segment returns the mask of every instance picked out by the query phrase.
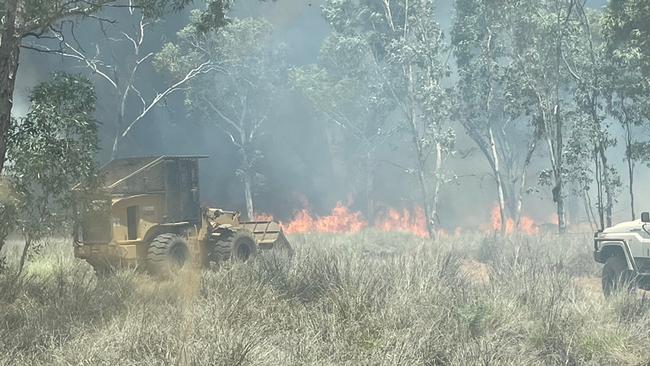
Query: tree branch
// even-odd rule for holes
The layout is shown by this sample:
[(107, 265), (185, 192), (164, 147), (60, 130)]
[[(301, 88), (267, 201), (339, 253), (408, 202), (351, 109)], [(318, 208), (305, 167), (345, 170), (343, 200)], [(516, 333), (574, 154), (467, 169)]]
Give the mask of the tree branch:
[(102, 21), (106, 19), (94, 17), (94, 13), (98, 13), (104, 6), (117, 1), (115, 0), (98, 0), (94, 2), (87, 0), (72, 0), (63, 4), (60, 9), (53, 12), (48, 16), (41, 18), (32, 19), (26, 22), (22, 27), (18, 29), (18, 33), (23, 37), (27, 34), (41, 30), (41, 31), (45, 30), (59, 20), (71, 17), (76, 17), (80, 16), (89, 17), (91, 16)]
[(242, 132), (241, 126), (240, 126), (230, 118), (227, 116), (209, 100), (206, 98), (202, 98), (215, 113), (216, 113), (229, 125), (238, 133), (241, 135), (241, 130)]
[(171, 94), (179, 90), (188, 82), (200, 75), (207, 73), (215, 69), (211, 65), (211, 61), (206, 61), (190, 71), (180, 80), (172, 85), (164, 91), (156, 95), (149, 105), (145, 107), (142, 111), (129, 125), (123, 132), (121, 135), (122, 138), (126, 137), (133, 127), (141, 121), (150, 111), (154, 107), (162, 100)]

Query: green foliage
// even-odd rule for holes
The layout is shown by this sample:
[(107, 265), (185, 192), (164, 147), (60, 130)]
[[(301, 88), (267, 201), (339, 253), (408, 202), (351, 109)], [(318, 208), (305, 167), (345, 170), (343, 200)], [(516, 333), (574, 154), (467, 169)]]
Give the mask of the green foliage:
[(76, 184), (92, 188), (96, 178), (96, 164), (94, 158), (98, 146), (97, 129), (93, 116), (96, 100), (92, 83), (84, 77), (60, 73), (52, 74), (51, 80), (39, 84), (32, 92), (30, 98), (32, 104), (28, 115), (14, 123), (10, 132), (8, 155), (9, 160), (8, 173), (17, 202), (20, 228), (33, 239), (37, 239), (61, 229), (60, 225), (69, 220), (75, 200), (73, 188)]
[[(512, 87), (521, 82), (514, 79), (513, 68), (516, 59), (512, 32), (514, 25), (510, 16), (515, 17), (517, 9), (512, 2), (506, 1), (496, 4), (490, 1), (472, 0), (458, 0), (456, 4), (457, 17), (452, 30), (452, 42), (459, 71), (458, 93), (462, 104), (460, 116), (461, 121), (471, 135), (475, 135), (478, 143), (488, 139), (486, 135), (488, 126), (500, 126), (503, 120), (514, 119), (527, 113), (510, 102), (520, 98), (519, 91)], [(514, 132), (509, 128), (509, 133)]]
[[(431, 151), (433, 156), (440, 155), (434, 152), (436, 145), (440, 144), (445, 154), (453, 152), (455, 133), (450, 124), (452, 113), (452, 89), (445, 84), (450, 73), (447, 61), (449, 48), (444, 40), (444, 35), (436, 19), (435, 0), (420, 0), (401, 3), (405, 17), (403, 25), (396, 26), (394, 32), (398, 34), (403, 32), (404, 36), (393, 39), (386, 47), (386, 59), (391, 71), (395, 75), (395, 79), (390, 81), (394, 93), (403, 96), (400, 102), (403, 108), (411, 103), (415, 103), (415, 111), (405, 111), (405, 115), (414, 114), (419, 132), (420, 150), (426, 154)], [(399, 20), (398, 15), (393, 23)]]
[(268, 112), (273, 103), (270, 99), (282, 84), (283, 72), (286, 68), (282, 47), (271, 48), (270, 37), (272, 30), (271, 24), (263, 20), (251, 19), (236, 19), (219, 30), (205, 33), (200, 31), (201, 14), (194, 11), (192, 23), (179, 32), (180, 43), (167, 43), (156, 56), (155, 64), (158, 69), (168, 73), (175, 77), (182, 77), (189, 70), (205, 62), (215, 65), (214, 71), (194, 80), (187, 92), (186, 102), (192, 111), (201, 116), (206, 122), (215, 123), (213, 108), (217, 108), (234, 119), (238, 118), (241, 98), (245, 98), (253, 107), (247, 111), (252, 114), (249, 118), (259, 118)]
[(211, 31), (217, 30), (229, 23), (226, 14), (231, 5), (231, 0), (211, 0), (208, 4), (207, 9), (201, 13), (196, 23), (196, 27), (199, 32), (205, 33)]
[(628, 153), (631, 159), (635, 161), (641, 161), (645, 163), (650, 167), (650, 142), (639, 142), (637, 141), (632, 144)]
[[(36, 31), (42, 28), (47, 31), (47, 27), (66, 18), (82, 17), (92, 15), (112, 6), (129, 6), (117, 0), (19, 0), (21, 16), (26, 20), (23, 25), (18, 27), (21, 31), (26, 32)], [(192, 2), (194, 0), (135, 0), (129, 4), (135, 8), (143, 9), (146, 16), (151, 18), (162, 16), (165, 12), (174, 11), (179, 11)]]
[(416, 176), (419, 189), (419, 204), (424, 208), (431, 233), (435, 221), (439, 187), (449, 179), (443, 163), (453, 152), (455, 136), (451, 123), (453, 93), (448, 85), (449, 69), (446, 59), (448, 47), (444, 40), (444, 35), (436, 19), (435, 0), (426, 0), (382, 2), (376, 1), (328, 0), (322, 7), (323, 15), (334, 31), (322, 44), (319, 65), (292, 70), (292, 84), (297, 85), (327, 119), (340, 126), (354, 142), (354, 156), (362, 156), (365, 193), (368, 201), (377, 158), (382, 148), (405, 149), (413, 159), (399, 163), (413, 168), (402, 169), (406, 173)]
[(177, 12), (180, 11), (193, 2), (193, 0), (135, 0), (134, 5), (143, 9), (147, 15), (152, 16), (159, 16), (163, 15), (167, 11), (173, 11)]
[(608, 3), (604, 21), (605, 37), (607, 41), (608, 50), (612, 52), (613, 56), (623, 63), (637, 67), (640, 73), (646, 78), (650, 77), (650, 27), (648, 20), (650, 17), (650, 3), (644, 0), (613, 0)]
[(190, 81), (185, 89), (185, 103), (190, 111), (200, 122), (218, 129), (228, 137), (240, 155), (240, 166), (235, 173), (243, 180), (248, 216), (252, 219), (254, 191), (264, 187), (264, 177), (257, 172), (257, 163), (263, 156), (261, 149), (261, 137), (268, 131), (266, 127), (275, 118), (274, 107), (286, 88), (287, 63), (283, 45), (275, 45), (271, 42), (272, 26), (267, 20), (249, 18), (233, 20), (223, 27), (205, 32), (201, 13), (193, 11), (191, 23), (179, 32), (179, 43), (167, 44), (155, 58), (155, 64), (158, 69), (180, 79), (187, 70), (203, 68), (205, 72)]
[(379, 156), (387, 150), (399, 148), (394, 142), (399, 136), (398, 131), (403, 128), (390, 117), (397, 107), (397, 103), (390, 91), (390, 83), (386, 76), (388, 66), (380, 60), (373, 45), (374, 41), (371, 33), (352, 25), (352, 20), (338, 24), (333, 13), (340, 13), (339, 7), (352, 5), (329, 2), (322, 9), (335, 30), (322, 42), (318, 65), (310, 65), (291, 69), (289, 76), (291, 84), (305, 95), (315, 108), (333, 128), (333, 136), (343, 136), (334, 143), (341, 155), (353, 162), (348, 167), (346, 180), (356, 182), (351, 188), (354, 194), (361, 197), (366, 204), (367, 214), (371, 218), (374, 214), (373, 196)]
[(650, 15), (650, 5), (645, 1), (617, 1), (610, 1), (603, 17), (602, 35), (604, 39), (603, 56), (605, 67), (603, 71), (606, 81), (607, 111), (613, 117), (625, 128), (628, 134), (626, 141), (626, 159), (633, 161), (647, 161), (648, 153), (648, 142), (644, 132), (640, 131), (639, 127), (648, 127), (650, 111), (650, 43), (647, 39), (650, 35), (650, 27), (647, 20)]
[(374, 170), (377, 150), (395, 135), (395, 126), (390, 124), (388, 116), (396, 106), (394, 99), (389, 96), (389, 85), (382, 75), (384, 68), (377, 63), (368, 39), (354, 30), (347, 28), (329, 35), (322, 45), (318, 65), (311, 65), (292, 69), (289, 75), (291, 84), (300, 90), (326, 119), (345, 132), (345, 139), (344, 148), (350, 146), (350, 154), (364, 166), (360, 167), (355, 164), (351, 167), (353, 171), (371, 175), (367, 170)]
[(290, 74), (292, 84), (300, 89), (319, 110), (342, 127), (357, 140), (372, 139), (381, 135), (381, 130), (386, 128), (386, 115), (395, 108), (395, 101), (389, 97), (389, 86), (387, 81), (382, 75), (386, 66), (381, 66), (373, 53), (371, 42), (367, 35), (349, 27), (332, 33), (323, 41), (319, 58), (319, 64), (293, 69)]
[(524, 23), (533, 21), (530, 12), (534, 10), (541, 14), (545, 13), (538, 2), (459, 0), (455, 2), (457, 15), (451, 31), (453, 49), (458, 70), (456, 118), (467, 134), (476, 144), (488, 163), (497, 184), (498, 202), (503, 203), (500, 212), (516, 221), (520, 214), (526, 178), (532, 155), (544, 130), (539, 118), (538, 102), (527, 99), (531, 93), (529, 79), (536, 79), (523, 70), (519, 60), (522, 53), (537, 58), (538, 50), (530, 49), (520, 53), (520, 46), (530, 46), (529, 42), (519, 42), (517, 33), (527, 27)]
[[(282, 47), (273, 44), (271, 25), (259, 19), (228, 19), (229, 0), (208, 1), (204, 10), (193, 12), (192, 19), (173, 42), (167, 43), (155, 57), (155, 66), (178, 81), (203, 63), (211, 70), (175, 90), (184, 89), (188, 111), (202, 123), (214, 125), (225, 133), (244, 158), (237, 174), (262, 181), (254, 165), (263, 156), (258, 141), (277, 104), (277, 97), (285, 91), (287, 77), (322, 115), (345, 132), (331, 138), (350, 159), (343, 162), (352, 173), (375, 173), (381, 153), (390, 154), (405, 173), (415, 175), (417, 162), (428, 173), (426, 187), (432, 188), (441, 173), (432, 171), (439, 146), (444, 156), (452, 156), (457, 137), (453, 127), (461, 124), (487, 157), (491, 152), (490, 132), (494, 132), (496, 149), (505, 172), (503, 178), (511, 197), (526, 174), (521, 172), (529, 142), (542, 139), (537, 149), (546, 148), (547, 162), (530, 164), (542, 171), (541, 177), (562, 197), (569, 197), (561, 186), (570, 184), (575, 193), (595, 192), (603, 183), (614, 197), (621, 185), (613, 160), (605, 160), (621, 138), (611, 116), (632, 133), (626, 147), (626, 159), (640, 162), (648, 157), (647, 141), (640, 132), (647, 125), (650, 112), (649, 4), (638, 0), (612, 0), (604, 12), (584, 10), (582, 3), (571, 0), (516, 1), (455, 0), (455, 19), (449, 40), (436, 22), (437, 16), (434, 0), (325, 0), (322, 14), (332, 30), (322, 45), (317, 65), (289, 68)], [(23, 0), (20, 7), (22, 20), (35, 25), (97, 13), (117, 3), (113, 1), (63, 1)], [(190, 0), (141, 0), (133, 2), (151, 18), (185, 7)], [(449, 69), (447, 62), (453, 54), (457, 68)], [(368, 159), (367, 171), (360, 170), (361, 158)], [(416, 152), (420, 161), (409, 160)]]

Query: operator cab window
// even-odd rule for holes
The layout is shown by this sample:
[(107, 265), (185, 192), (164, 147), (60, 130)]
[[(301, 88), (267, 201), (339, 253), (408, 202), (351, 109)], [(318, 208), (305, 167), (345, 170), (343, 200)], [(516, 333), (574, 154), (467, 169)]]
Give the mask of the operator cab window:
[(127, 208), (127, 230), (128, 240), (134, 240), (138, 239), (138, 224), (139, 220), (138, 215), (138, 206), (131, 206)]

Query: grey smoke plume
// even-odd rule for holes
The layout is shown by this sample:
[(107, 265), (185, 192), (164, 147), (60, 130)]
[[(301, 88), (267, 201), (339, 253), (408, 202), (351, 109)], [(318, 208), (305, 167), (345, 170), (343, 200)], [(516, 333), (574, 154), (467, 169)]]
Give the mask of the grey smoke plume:
[[(282, 219), (290, 218), (295, 210), (302, 208), (306, 200), (315, 213), (326, 214), (337, 201), (350, 202), (355, 210), (355, 197), (349, 197), (351, 184), (342, 177), (334, 161), (326, 136), (325, 121), (299, 92), (291, 91), (275, 107), (277, 124), (268, 132), (263, 148), (265, 157), (258, 166), (266, 177), (266, 185), (257, 195), (257, 208)], [(207, 154), (211, 157), (201, 163), (202, 196), (205, 203), (240, 210), (244, 208), (240, 182), (234, 173), (238, 166), (237, 153), (224, 135), (215, 129), (197, 124), (183, 107), (183, 95), (177, 94), (162, 104), (138, 126), (129, 140), (124, 155), (189, 154)], [(293, 66), (300, 66), (317, 62), (321, 44), (330, 31), (320, 12), (321, 0), (282, 0), (263, 2), (256, 0), (241, 0), (235, 3), (231, 16), (241, 17), (264, 17), (275, 26), (273, 41), (286, 46), (289, 63)], [(445, 186), (441, 196), (442, 227), (453, 228), (458, 225), (469, 227), (486, 221), (495, 202), (495, 185), (484, 160), (477, 151), (464, 159), (456, 158), (450, 164), (460, 179), (456, 182)], [(24, 115), (28, 109), (28, 97), (29, 89), (46, 78), (51, 71), (63, 69), (72, 72), (88, 72), (76, 62), (23, 50), (15, 98), (15, 116)], [(416, 194), (408, 191), (408, 178), (397, 171), (385, 167), (377, 177), (378, 196), (382, 204), (398, 207)], [(530, 195), (526, 198), (524, 212), (540, 222), (548, 221), (554, 209), (546, 187), (542, 187), (540, 193)], [(173, 40), (176, 33), (188, 19), (189, 10), (168, 17), (156, 27), (157, 35), (149, 40), (152, 51), (164, 41)], [(102, 104), (108, 97), (101, 81), (97, 80), (98, 105), (97, 116), (99, 122), (109, 120), (114, 110), (111, 106)], [(439, 1), (438, 23), (447, 31), (453, 21), (453, 0)], [(92, 45), (93, 40), (103, 36), (99, 27), (88, 22), (80, 24), (81, 42)], [(160, 90), (164, 78), (150, 68), (141, 74), (143, 84), (152, 90)], [(111, 141), (110, 126), (102, 125), (102, 138), (104, 150), (99, 159), (105, 162)], [(621, 193), (615, 214), (618, 221), (627, 218), (626, 195)], [(528, 181), (534, 186), (536, 179), (535, 171), (543, 167), (545, 159), (538, 157), (536, 165), (531, 167)], [(570, 199), (570, 206), (578, 217), (582, 212), (578, 200)], [(459, 130), (459, 143), (470, 150), (473, 145)], [(593, 0), (588, 2), (594, 9), (606, 5), (606, 0)], [(613, 160), (617, 165), (623, 166), (621, 146)], [(650, 200), (649, 193), (637, 197), (641, 207)], [(639, 169), (638, 181), (643, 182), (650, 174), (645, 170)], [(198, 1), (194, 6), (202, 7)]]

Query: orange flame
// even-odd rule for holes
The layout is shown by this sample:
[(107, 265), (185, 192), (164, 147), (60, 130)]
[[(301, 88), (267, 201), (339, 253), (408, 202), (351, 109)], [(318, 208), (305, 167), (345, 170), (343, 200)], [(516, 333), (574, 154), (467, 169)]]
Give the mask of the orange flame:
[(303, 233), (311, 231), (314, 226), (314, 220), (307, 209), (301, 209), (294, 217), (292, 221), (286, 224), (282, 224), (284, 231), (289, 234), (299, 233)]
[[(341, 202), (338, 202), (329, 215), (320, 217), (312, 215), (308, 209), (303, 209), (298, 212), (290, 222), (282, 224), (284, 231), (289, 234), (298, 233), (315, 232), (336, 233), (355, 233), (360, 231), (369, 226), (368, 222), (363, 219), (360, 212), (353, 212)], [(373, 227), (379, 230), (387, 232), (408, 232), (420, 237), (428, 237), (428, 233), (426, 225), (426, 221), (423, 209), (417, 208), (413, 214), (408, 210), (405, 209), (401, 212), (394, 209), (390, 209), (383, 215), (379, 217)]]
[(339, 201), (333, 210), (330, 215), (319, 217), (312, 217), (308, 210), (304, 209), (298, 212), (292, 221), (282, 227), (287, 234), (311, 232), (338, 233), (356, 233), (368, 226), (367, 222), (362, 219), (360, 212), (352, 212)]
[(523, 233), (530, 235), (534, 235), (538, 233), (539, 232), (539, 228), (537, 224), (536, 224), (534, 220), (526, 216), (523, 216), (522, 218), (521, 216), (519, 228)]
[(379, 230), (387, 232), (409, 232), (419, 237), (423, 237), (424, 238), (429, 236), (426, 224), (426, 220), (424, 211), (421, 207), (417, 207), (413, 216), (409, 210), (405, 209), (401, 212), (394, 209), (389, 209), (385, 215), (376, 220), (375, 227)]
[[(529, 235), (537, 234), (539, 230), (538, 226), (532, 218), (526, 216), (522, 216), (519, 223), (519, 227), (517, 228), (512, 218), (507, 218), (505, 226), (505, 234), (512, 234), (516, 231)], [(502, 228), (500, 209), (498, 205), (495, 205), (491, 212), (491, 230), (496, 232), (500, 232)]]
[[(363, 218), (361, 213), (353, 211), (341, 202), (338, 202), (329, 215), (323, 216), (312, 215), (307, 207), (297, 212), (292, 220), (286, 223), (281, 223), (284, 231), (289, 234), (314, 232), (327, 233), (357, 233), (370, 226)], [(423, 238), (429, 237), (424, 210), (419, 206), (413, 210), (404, 209), (400, 210), (389, 208), (375, 219), (373, 228), (386, 232), (405, 232)], [(508, 218), (505, 225), (505, 234), (511, 234), (518, 232), (532, 236), (539, 232), (539, 227), (532, 218), (522, 215), (518, 228), (513, 219)], [(493, 207), (490, 214), (491, 219), (490, 224), (479, 226), (481, 230), (497, 232), (501, 230), (501, 221), (499, 205)], [(462, 235), (463, 231), (460, 227), (456, 227), (452, 232), (440, 228), (437, 233), (438, 237), (446, 238), (453, 236), (458, 237)], [(272, 220), (273, 216), (266, 214), (258, 214), (255, 219), (262, 221)]]

